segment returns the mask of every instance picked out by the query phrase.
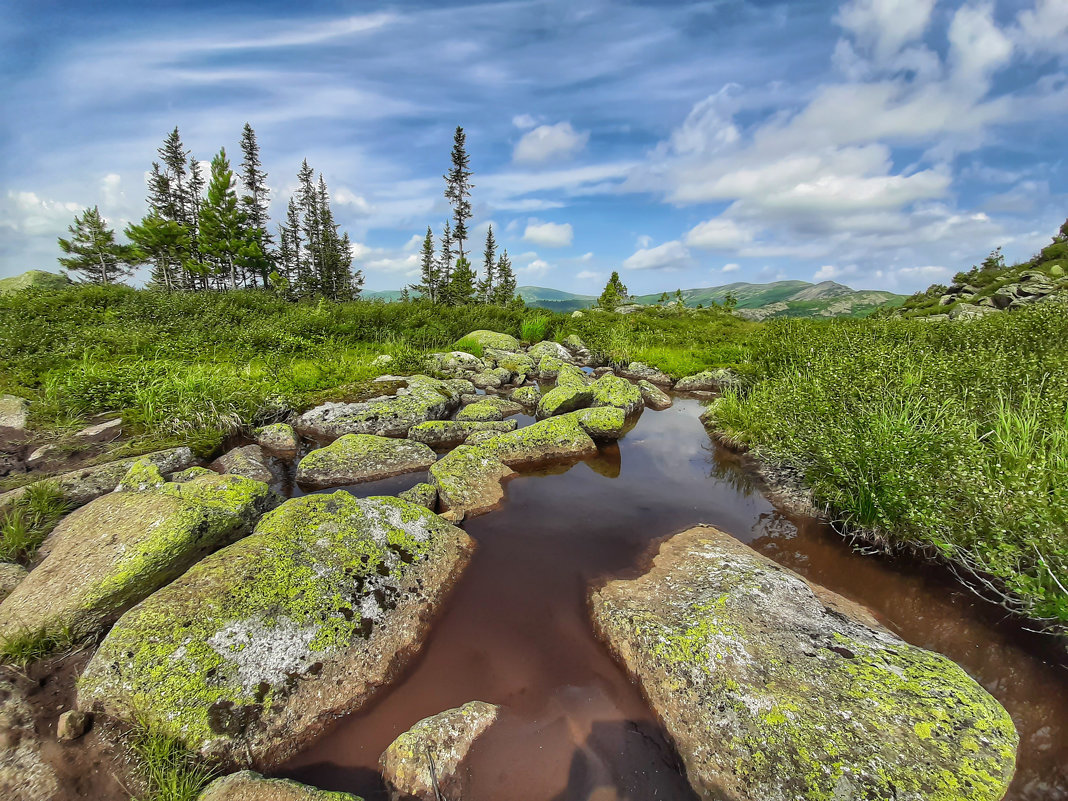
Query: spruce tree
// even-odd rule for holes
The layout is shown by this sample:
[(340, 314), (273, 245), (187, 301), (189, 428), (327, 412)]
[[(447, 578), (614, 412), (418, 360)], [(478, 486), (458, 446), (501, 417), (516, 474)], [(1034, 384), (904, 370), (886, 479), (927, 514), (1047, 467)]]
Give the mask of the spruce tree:
[(169, 291), (186, 288), (183, 281), (182, 268), (189, 251), (189, 234), (185, 226), (172, 220), (166, 219), (155, 210), (151, 210), (139, 224), (129, 224), (124, 232), (132, 242), (137, 260), (142, 263), (149, 261), (152, 265), (151, 281), (154, 285)]
[(459, 256), (453, 268), (449, 286), (449, 302), (454, 305), (464, 305), (469, 304), (475, 300), (475, 291), (476, 275), (466, 257)]
[(302, 294), (316, 294), (322, 292), (321, 273), (322, 254), (320, 238), (321, 228), (319, 217), (319, 204), (318, 193), (314, 183), (314, 172), (305, 159), (302, 163), (298, 176), (297, 204), (301, 214), (300, 228), (302, 233), (305, 256), (304, 284), (301, 288)]
[(136, 262), (137, 257), (130, 247), (116, 244), (114, 231), (108, 228), (96, 206), (85, 210), (81, 216), (75, 216), (74, 223), (67, 228), (71, 235), (70, 239), (59, 238), (58, 242), (62, 251), (69, 256), (57, 259), (65, 270), (79, 273), (87, 283), (108, 284), (114, 283), (132, 274), (131, 262)]
[(622, 282), (617, 271), (613, 271), (598, 301), (599, 305), (604, 308), (613, 309), (625, 301), (630, 296), (627, 288)]
[(493, 291), (493, 303), (504, 306), (510, 305), (516, 296), (517, 281), (506, 250), (503, 250), (498, 259), (496, 269), (497, 283)]
[(439, 270), (435, 255), (434, 243), (432, 229), (428, 226), (423, 242), (421, 253), (421, 262), (420, 283), (411, 285), (410, 289), (419, 292), (421, 296), (433, 303), (438, 302), (438, 292)]
[(454, 133), (454, 142), (451, 154), (451, 169), (443, 176), (446, 182), (445, 196), (453, 207), (453, 222), (452, 235), (457, 247), (459, 258), (464, 258), (464, 243), (467, 237), (467, 222), (472, 214), (470, 198), (473, 187), (469, 180), (472, 173), (469, 168), (469, 157), (466, 151), (465, 143), (466, 137), (462, 127), (457, 126)]
[(446, 304), (450, 303), (451, 284), (453, 269), (453, 259), (454, 253), (451, 223), (447, 220), (444, 225), (441, 240), (440, 255), (438, 263), (438, 295), (437, 302)]
[(496, 283), (496, 244), (493, 234), (492, 226), (488, 226), (483, 258), (483, 276), (479, 281), (477, 288), (477, 296), (479, 301), (485, 303), (492, 303), (494, 299), (493, 294)]
[(268, 276), (273, 266), (273, 238), (268, 230), (269, 218), (269, 189), (266, 183), (267, 175), (262, 169), (255, 132), (247, 121), (243, 129), (241, 143), (243, 158), (241, 165), (241, 177), (245, 192), (240, 200), (247, 216), (249, 229), (257, 240), (265, 257), (261, 264), (257, 265), (257, 271), (266, 286)]
[(228, 276), (230, 289), (236, 289), (239, 272), (258, 249), (247, 228), (245, 214), (239, 204), (234, 184), (234, 176), (224, 148), (211, 161), (211, 175), (206, 199), (201, 208), (199, 224), (198, 241), (200, 251), (215, 262), (216, 271), (220, 278)]
[(287, 214), (284, 229), (287, 235), (292, 254), (290, 262), (287, 266), (287, 278), (290, 283), (291, 290), (299, 294), (307, 293), (310, 282), (310, 277), (308, 265), (304, 252), (299, 205), (295, 197), (290, 197), (287, 208)]

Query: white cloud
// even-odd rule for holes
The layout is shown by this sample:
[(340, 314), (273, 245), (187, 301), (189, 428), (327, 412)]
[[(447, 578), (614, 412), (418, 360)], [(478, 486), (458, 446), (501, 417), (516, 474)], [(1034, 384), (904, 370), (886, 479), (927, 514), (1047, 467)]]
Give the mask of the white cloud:
[(1020, 13), (1017, 19), (1017, 29), (1013, 36), (1021, 48), (1030, 53), (1041, 52), (1064, 53), (1064, 41), (1068, 33), (1068, 4), (1062, 0), (1037, 0), (1034, 9), (1025, 10)]
[(531, 115), (527, 114), (521, 114), (513, 117), (512, 122), (514, 126), (522, 130), (527, 130), (533, 128), (537, 125), (537, 119)]
[(553, 160), (567, 159), (573, 156), (584, 148), (589, 138), (589, 132), (579, 132), (574, 130), (570, 122), (565, 121), (552, 125), (541, 125), (528, 132), (520, 139), (515, 148), (513, 158), (516, 163), (540, 164)]
[(603, 273), (589, 270), (583, 270), (576, 274), (576, 280), (593, 280), (602, 277)]
[(67, 201), (58, 201), (41, 198), (34, 192), (20, 191), (8, 191), (0, 218), (0, 225), (29, 236), (53, 235), (59, 236), (64, 234), (68, 226), (72, 224), (74, 216), (80, 214), (85, 208), (79, 203)]
[(855, 36), (859, 42), (871, 48), (876, 59), (883, 61), (898, 53), (903, 46), (919, 38), (928, 27), (935, 0), (852, 0), (840, 8), (835, 18), (836, 22)]
[(357, 214), (362, 215), (368, 215), (372, 213), (373, 209), (370, 203), (362, 196), (356, 194), (345, 186), (332, 191), (332, 198), (336, 203), (341, 204), (350, 208)]
[(639, 249), (625, 260), (622, 266), (629, 270), (663, 270), (668, 271), (688, 268), (692, 263), (690, 253), (680, 241), (672, 240), (656, 247)]
[(1000, 31), (993, 18), (993, 11), (990, 5), (973, 6), (964, 4), (955, 12), (949, 28), (950, 60), (954, 67), (953, 79), (966, 86), (978, 87), (985, 91), (990, 75), (1008, 63), (1012, 55), (1013, 45), (1010, 39)]
[(422, 246), (425, 237), (414, 233), (407, 241), (402, 248), (403, 251), (408, 252), (419, 250)]
[(651, 247), (653, 241), (652, 237), (646, 234), (638, 236), (636, 240), (636, 245), (638, 248), (643, 249)]
[(553, 269), (552, 265), (541, 259), (536, 258), (526, 265), (522, 267), (517, 267), (516, 272), (524, 276), (537, 277), (543, 276), (548, 272)]
[(832, 265), (824, 265), (817, 270), (812, 279), (818, 282), (832, 280), (855, 274), (856, 270), (856, 266), (839, 267)]
[(728, 263), (723, 266), (720, 270), (720, 272), (725, 273), (734, 272), (740, 270), (740, 265), (736, 263)]
[(550, 222), (541, 223), (535, 220), (531, 220), (526, 227), (523, 236), (523, 240), (546, 247), (562, 247), (571, 246), (573, 239), (573, 229), (570, 223), (559, 224)]
[(753, 235), (751, 231), (744, 228), (732, 220), (721, 218), (714, 218), (701, 223), (690, 230), (686, 235), (685, 242), (687, 246), (711, 250), (732, 250), (753, 240)]

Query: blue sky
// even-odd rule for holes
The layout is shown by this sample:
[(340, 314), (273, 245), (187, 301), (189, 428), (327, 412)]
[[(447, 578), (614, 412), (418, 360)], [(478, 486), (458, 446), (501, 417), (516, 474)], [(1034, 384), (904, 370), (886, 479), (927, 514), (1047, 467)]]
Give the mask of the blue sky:
[(1068, 215), (1068, 1), (913, 0), (649, 2), (360, 2), (180, 4), (17, 2), (0, 2), (0, 105), (0, 276), (56, 267), (56, 240), (79, 210), (94, 203), (118, 229), (145, 213), (145, 174), (165, 133), (178, 124), (187, 146), (205, 162), (223, 145), (237, 162), (242, 123), (255, 127), (279, 220), (302, 158), (323, 173), (370, 289), (397, 288), (414, 279), (418, 241), (429, 224), (437, 231), (449, 213), (441, 190), (454, 126), (465, 126), (474, 173), (475, 241), (490, 223), (518, 267), (520, 282), (595, 294), (614, 268), (634, 292), (793, 278), (912, 292), (975, 262), (999, 244), (1012, 259), (1037, 252)]

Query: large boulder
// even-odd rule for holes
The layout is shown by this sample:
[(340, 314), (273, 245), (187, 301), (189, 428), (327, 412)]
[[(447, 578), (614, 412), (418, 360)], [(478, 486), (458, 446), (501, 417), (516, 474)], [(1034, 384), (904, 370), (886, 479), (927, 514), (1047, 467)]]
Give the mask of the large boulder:
[(30, 402), (15, 395), (0, 395), (0, 450), (15, 449), (20, 448), (26, 441), (26, 425), (30, 417)]
[(340, 717), (360, 709), (397, 676), (422, 645), (432, 620), (471, 556), (472, 539), (423, 507), (390, 497), (357, 498), (341, 491), (293, 498), (261, 519), (253, 534), (204, 559), (184, 575), (124, 615), (111, 630), (86, 667), (78, 686), (78, 708), (165, 727), (196, 753), (229, 764), (275, 766), (295, 754)]
[(638, 385), (643, 401), (646, 406), (655, 410), (660, 411), (669, 408), (672, 404), (672, 398), (650, 381), (643, 379), (638, 381)]
[(591, 596), (593, 619), (615, 655), (638, 681), (678, 748), (691, 784), (700, 796), (712, 799), (890, 799), (920, 801), (937, 798), (995, 801), (1004, 795), (1014, 770), (1017, 733), (1007, 712), (958, 666), (941, 655), (909, 645), (880, 626), (867, 610), (796, 575), (714, 528), (699, 525), (664, 542), (649, 572), (636, 579), (611, 581)]
[(269, 460), (267, 456), (259, 445), (254, 444), (235, 448), (216, 459), (209, 467), (219, 473), (238, 475), (266, 483), (271, 483), (276, 479), (269, 465)]
[(502, 502), (504, 494), (502, 482), (517, 474), (491, 453), (478, 446), (465, 444), (457, 447), (429, 468), (430, 476), (437, 490), (439, 503), (443, 511), (451, 511), (462, 514), (475, 514), (485, 512), (497, 507)]
[(480, 422), (501, 421), (506, 417), (523, 411), (524, 407), (517, 402), (496, 396), (486, 396), (478, 401), (464, 407), (456, 416), (456, 421), (467, 422)]
[(331, 439), (352, 433), (404, 437), (412, 426), (428, 420), (445, 419), (459, 406), (461, 393), (474, 391), (472, 385), (463, 379), (439, 380), (417, 374), (406, 379), (407, 385), (398, 390), (396, 394), (354, 403), (326, 403), (307, 411), (297, 419), (294, 426), (298, 432), (315, 437)]
[(241, 477), (210, 474), (182, 484), (157, 482), (142, 491), (116, 491), (93, 501), (62, 520), (40, 548), (43, 559), (0, 605), (0, 639), (25, 631), (52, 633), (70, 627), (80, 634), (99, 632), (125, 611), (178, 576), (209, 553), (247, 534), (261, 515), (276, 504), (276, 496), (262, 483)]
[(439, 378), (451, 378), (464, 377), (485, 370), (487, 365), (482, 359), (464, 351), (454, 351), (441, 353), (431, 353), (426, 358), (426, 368), (429, 374)]
[(565, 365), (571, 363), (552, 355), (545, 355), (538, 361), (537, 372), (537, 377), (541, 380), (546, 381), (555, 380), (560, 369)]
[(635, 380), (647, 380), (659, 386), (664, 386), (671, 387), (673, 383), (673, 379), (667, 374), (657, 369), (636, 361), (633, 361), (628, 364), (618, 369), (617, 373), (622, 376)]
[(553, 341), (546, 340), (535, 344), (528, 349), (527, 355), (537, 363), (547, 356), (553, 357), (564, 363), (573, 363), (574, 360), (570, 351), (562, 345)]
[(536, 415), (539, 419), (543, 419), (585, 408), (591, 405), (594, 397), (592, 387), (585, 385), (574, 385), (570, 386), (557, 386), (542, 395), (537, 402)]
[(518, 339), (510, 335), (487, 330), (475, 330), (465, 335), (460, 341), (472, 341), (478, 343), (483, 349), (488, 348), (499, 350), (516, 352), (522, 350), (521, 344)]
[(704, 371), (679, 379), (674, 386), (675, 390), (679, 392), (708, 391), (719, 391), (725, 388), (737, 386), (740, 382), (736, 374), (725, 368)]
[(311, 451), (298, 464), (296, 479), (300, 485), (323, 487), (353, 484), (381, 479), (426, 469), (438, 458), (428, 445), (410, 440), (363, 434), (350, 434), (341, 437), (325, 447)]
[(395, 739), (379, 758), (382, 773), (391, 801), (438, 801), (441, 797), (459, 799), (468, 797), (467, 758), (474, 743), (497, 719), (500, 710), (497, 706), (483, 701), (471, 701), (460, 706), (423, 719)]
[(568, 417), (573, 418), (593, 440), (602, 442), (618, 440), (627, 430), (627, 416), (623, 409), (611, 405), (580, 410), (569, 414)]
[(322, 790), (290, 780), (282, 779), (270, 779), (250, 770), (244, 770), (218, 778), (209, 784), (198, 797), (197, 801), (362, 801), (359, 797), (347, 793)]
[(645, 407), (640, 388), (626, 379), (610, 374), (606, 374), (597, 379), (590, 387), (592, 394), (591, 406), (596, 407), (613, 407), (621, 409), (626, 416), (631, 416), (641, 411)]
[(289, 424), (280, 422), (258, 428), (253, 431), (253, 437), (259, 446), (281, 458), (287, 460), (295, 458), (299, 449), (299, 441), (293, 428)]
[(477, 421), (458, 420), (451, 421), (429, 421), (413, 427), (408, 434), (411, 439), (434, 448), (448, 449), (463, 443), (471, 434), (481, 431), (491, 431), (495, 433), (503, 433), (514, 430), (517, 425), (517, 420)]

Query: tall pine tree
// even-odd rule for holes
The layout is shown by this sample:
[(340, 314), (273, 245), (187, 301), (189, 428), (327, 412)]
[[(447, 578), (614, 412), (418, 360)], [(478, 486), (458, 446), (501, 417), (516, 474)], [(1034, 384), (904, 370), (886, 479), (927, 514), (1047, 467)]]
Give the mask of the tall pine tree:
[(440, 256), (438, 262), (438, 295), (437, 302), (446, 304), (450, 303), (451, 283), (453, 271), (453, 259), (454, 255), (452, 231), (450, 223), (447, 219), (443, 227), (440, 248)]
[(464, 256), (457, 258), (451, 274), (449, 288), (449, 302), (454, 305), (464, 305), (472, 303), (475, 299), (476, 285), (476, 275), (470, 263)]
[(228, 279), (229, 287), (236, 290), (239, 275), (244, 273), (245, 266), (250, 260), (254, 262), (258, 251), (258, 245), (249, 233), (245, 214), (239, 204), (234, 183), (234, 176), (224, 148), (211, 161), (211, 175), (206, 199), (201, 208), (199, 223), (198, 241), (201, 252), (215, 262), (217, 276), (223, 280)]
[(483, 257), (483, 276), (479, 281), (477, 288), (477, 296), (479, 301), (483, 303), (492, 303), (494, 299), (494, 291), (496, 283), (496, 243), (493, 235), (492, 224), (487, 228), (487, 233)]
[(241, 143), (243, 158), (241, 165), (241, 179), (245, 190), (241, 200), (251, 234), (257, 241), (264, 258), (259, 265), (253, 265), (254, 275), (259, 275), (266, 287), (267, 277), (273, 266), (273, 238), (268, 230), (269, 220), (269, 189), (266, 183), (267, 175), (262, 169), (256, 135), (250, 124), (246, 122), (243, 129)]
[(464, 258), (464, 244), (467, 238), (467, 222), (471, 216), (471, 191), (473, 187), (469, 180), (472, 173), (469, 167), (469, 157), (466, 151), (466, 137), (462, 127), (457, 126), (454, 133), (454, 142), (451, 154), (451, 167), (444, 177), (446, 184), (444, 196), (453, 207), (453, 219), (452, 236), (455, 242), (459, 258)]
[(80, 273), (85, 282), (103, 284), (115, 283), (132, 274), (131, 261), (136, 261), (136, 257), (130, 248), (116, 243), (114, 231), (108, 228), (96, 206), (75, 217), (74, 222), (68, 229), (71, 235), (70, 239), (58, 238), (60, 249), (68, 256), (57, 259), (66, 270)]
[(492, 302), (503, 306), (511, 304), (515, 297), (517, 282), (507, 251), (503, 250), (498, 259), (496, 269), (497, 284), (494, 288)]
[(134, 252), (139, 263), (152, 263), (151, 283), (169, 292), (174, 290), (186, 288), (183, 281), (183, 262), (188, 256), (190, 246), (188, 230), (183, 225), (160, 215), (157, 211), (153, 210), (138, 224), (129, 224), (124, 232), (133, 244)]
[(422, 297), (433, 303), (438, 301), (439, 268), (436, 260), (432, 229), (428, 226), (423, 242), (421, 253), (421, 264), (420, 283), (411, 285), (410, 289), (419, 292)]

